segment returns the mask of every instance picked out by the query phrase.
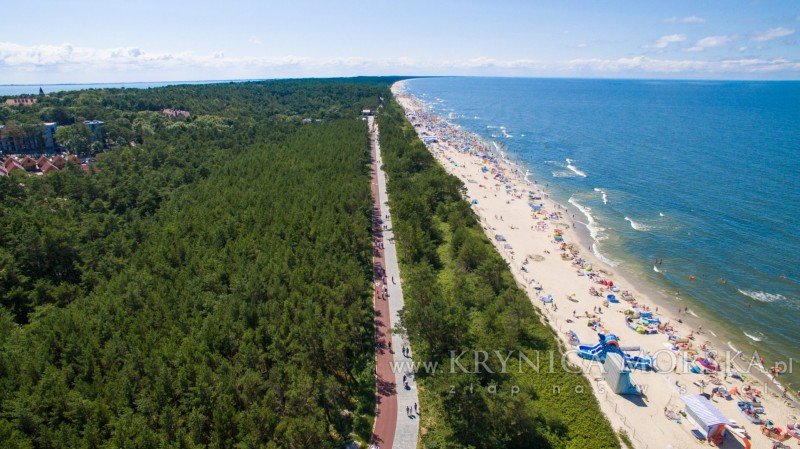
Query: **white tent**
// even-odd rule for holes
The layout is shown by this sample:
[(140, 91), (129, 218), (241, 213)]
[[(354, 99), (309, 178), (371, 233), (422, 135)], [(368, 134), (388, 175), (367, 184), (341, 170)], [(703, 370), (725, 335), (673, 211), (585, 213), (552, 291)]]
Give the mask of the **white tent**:
[(709, 439), (723, 430), (730, 422), (707, 398), (701, 395), (686, 395), (681, 398), (686, 405), (686, 414), (690, 417), (697, 423), (701, 430)]

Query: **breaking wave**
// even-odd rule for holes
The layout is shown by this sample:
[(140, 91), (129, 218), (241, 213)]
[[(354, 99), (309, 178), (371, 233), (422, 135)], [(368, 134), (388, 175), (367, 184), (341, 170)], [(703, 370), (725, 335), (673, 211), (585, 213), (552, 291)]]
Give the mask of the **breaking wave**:
[(586, 178), (587, 174), (573, 165), (573, 160), (572, 160), (568, 158), (566, 160), (568, 169), (578, 176)]
[(590, 233), (591, 238), (596, 241), (606, 240), (604, 239), (608, 238), (600, 233), (602, 231), (606, 230), (603, 228), (598, 226), (594, 218), (591, 214), (591, 208), (584, 206), (580, 204), (572, 197), (567, 201), (574, 206), (586, 217), (587, 221), (586, 226)]
[(626, 215), (624, 219), (630, 223), (632, 229), (643, 232), (645, 232), (653, 230), (654, 228), (653, 226), (649, 225), (639, 222), (633, 220), (627, 216)]
[(760, 342), (763, 341), (763, 334), (757, 333), (761, 336), (755, 336), (743, 331), (744, 335), (745, 335), (752, 340), (756, 342)]
[(785, 300), (786, 298), (785, 296), (778, 294), (769, 293), (760, 291), (738, 289), (738, 292), (752, 299), (756, 300), (760, 302), (769, 303)]
[(608, 265), (612, 267), (615, 267), (619, 265), (619, 262), (610, 259), (605, 256), (601, 253), (600, 252), (596, 244), (594, 242), (591, 247), (591, 249), (593, 253), (599, 260)]
[(602, 198), (603, 204), (607, 204), (608, 202), (608, 198), (607, 194), (603, 189), (596, 187), (595, 186), (594, 191), (600, 193)]

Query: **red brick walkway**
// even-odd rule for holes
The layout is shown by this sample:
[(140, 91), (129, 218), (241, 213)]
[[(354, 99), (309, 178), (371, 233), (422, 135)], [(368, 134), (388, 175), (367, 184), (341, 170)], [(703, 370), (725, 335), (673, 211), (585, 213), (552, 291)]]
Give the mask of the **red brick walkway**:
[(397, 396), (395, 378), (391, 365), (393, 359), (391, 351), (391, 328), (389, 304), (384, 293), (384, 278), (385, 262), (383, 248), (382, 217), (378, 192), (377, 177), (376, 148), (374, 142), (371, 146), (372, 161), (371, 166), (373, 208), (372, 210), (373, 256), (374, 302), (375, 320), (376, 356), (376, 417), (371, 440), (371, 444), (381, 449), (391, 449), (394, 440), (397, 418)]

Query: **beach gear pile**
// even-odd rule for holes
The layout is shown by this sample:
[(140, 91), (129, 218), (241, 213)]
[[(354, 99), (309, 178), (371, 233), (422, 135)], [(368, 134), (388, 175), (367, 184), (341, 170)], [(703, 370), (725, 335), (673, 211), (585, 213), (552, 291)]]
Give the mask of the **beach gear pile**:
[(629, 328), (640, 334), (657, 334), (662, 321), (650, 311), (643, 311), (637, 308), (630, 308), (624, 312), (626, 324)]

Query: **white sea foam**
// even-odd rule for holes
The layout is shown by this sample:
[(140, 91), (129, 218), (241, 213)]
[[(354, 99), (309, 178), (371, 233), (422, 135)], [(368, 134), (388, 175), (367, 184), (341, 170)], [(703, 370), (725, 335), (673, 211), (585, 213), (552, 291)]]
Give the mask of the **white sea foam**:
[(610, 259), (606, 257), (601, 253), (600, 252), (596, 244), (594, 242), (591, 247), (592, 251), (597, 258), (604, 263), (612, 267), (615, 267), (619, 265), (619, 262)]
[(756, 342), (760, 342), (763, 341), (763, 338), (749, 334), (749, 333), (743, 331), (744, 335), (745, 335), (752, 340)]
[(660, 271), (656, 265), (653, 266), (653, 271), (658, 272), (656, 273), (661, 273), (661, 269)]
[(661, 212), (659, 212), (659, 216), (661, 217), (665, 217), (665, 214)]
[(596, 241), (606, 240), (604, 239), (608, 238), (600, 232), (606, 230), (603, 228), (598, 226), (594, 218), (591, 214), (591, 208), (584, 206), (580, 204), (572, 197), (567, 201), (574, 206), (586, 217), (587, 221), (586, 226), (590, 233), (591, 238)]
[(639, 222), (633, 221), (630, 217), (626, 216), (624, 219), (630, 223), (632, 229), (643, 232), (645, 232), (653, 230), (653, 226), (649, 225)]
[(600, 193), (602, 198), (603, 203), (606, 204), (608, 203), (608, 198), (607, 194), (603, 189), (596, 187), (595, 186), (594, 191)]
[(771, 303), (779, 301), (786, 300), (785, 296), (778, 294), (769, 293), (761, 291), (747, 290), (738, 289), (738, 292), (752, 299), (762, 302), (767, 303)]
[(576, 167), (573, 164), (573, 160), (572, 160), (568, 158), (566, 159), (567, 163), (567, 168), (578, 176), (586, 178), (587, 177), (586, 173), (580, 170)]

